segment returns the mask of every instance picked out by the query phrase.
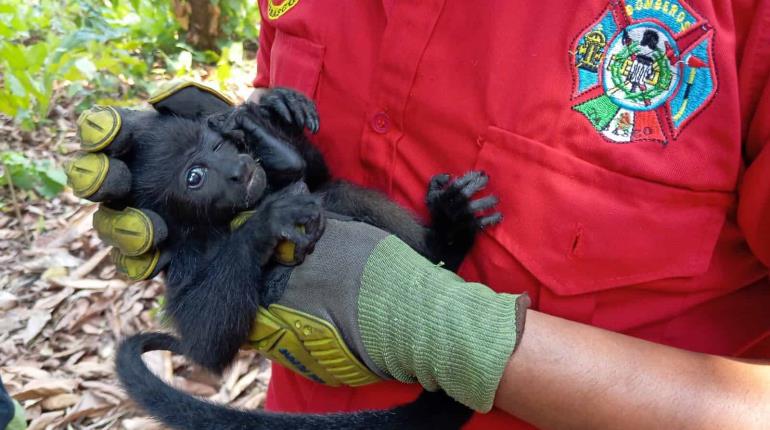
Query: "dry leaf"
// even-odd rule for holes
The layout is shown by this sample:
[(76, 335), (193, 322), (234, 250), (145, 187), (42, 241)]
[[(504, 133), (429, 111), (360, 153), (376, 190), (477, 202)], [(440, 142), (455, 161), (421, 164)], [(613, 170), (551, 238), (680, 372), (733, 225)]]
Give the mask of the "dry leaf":
[(173, 366), (171, 360), (171, 353), (168, 351), (149, 351), (141, 356), (151, 371), (162, 379), (167, 382), (173, 380)]
[(30, 314), (25, 328), (20, 335), (24, 344), (29, 344), (42, 330), (51, 318), (51, 313), (47, 311), (34, 310)]
[(232, 390), (230, 390), (230, 401), (235, 399), (250, 385), (255, 381), (261, 372), (258, 368), (251, 371), (241, 378), (234, 386)]
[(61, 302), (70, 296), (74, 293), (74, 289), (66, 288), (56, 294), (49, 296), (37, 301), (32, 309), (44, 310), (48, 310), (56, 308)]
[(165, 428), (160, 424), (152, 419), (141, 417), (137, 417), (123, 420), (122, 425), (123, 429), (128, 430), (162, 430)]
[(80, 396), (76, 394), (67, 393), (57, 395), (47, 398), (41, 402), (42, 409), (47, 411), (60, 410), (77, 404), (80, 399)]
[(91, 290), (103, 290), (111, 288), (123, 288), (127, 285), (124, 281), (117, 279), (108, 280), (86, 279), (73, 279), (61, 277), (59, 278), (53, 278), (49, 280), (52, 284), (64, 287), (68, 287), (76, 289)]
[(66, 415), (62, 421), (62, 424), (78, 420), (83, 417), (99, 415), (101, 413), (112, 408), (112, 405), (108, 404), (94, 395), (88, 390), (83, 396), (78, 404)]
[(100, 362), (81, 362), (79, 363), (68, 367), (68, 369), (83, 379), (93, 379), (102, 377), (106, 377), (112, 374), (114, 369), (111, 364)]
[(77, 381), (72, 379), (35, 379), (26, 384), (20, 391), (11, 394), (13, 397), (20, 402), (25, 400), (43, 398), (66, 393), (71, 393), (77, 386)]
[(40, 415), (36, 418), (31, 421), (27, 429), (28, 430), (43, 430), (49, 425), (64, 414), (64, 411), (57, 411), (51, 412), (44, 413)]
[(71, 268), (80, 266), (82, 264), (82, 260), (70, 254), (67, 250), (60, 248), (56, 248), (52, 249), (33, 249), (27, 253), (40, 256), (23, 264), (22, 266), (27, 270), (31, 272), (43, 272), (52, 267), (60, 267)]
[(263, 390), (255, 391), (242, 399), (234, 403), (233, 406), (243, 409), (248, 410), (252, 410), (260, 408), (264, 402), (266, 398), (266, 391)]
[(109, 254), (112, 248), (110, 247), (106, 247), (95, 254), (87, 261), (82, 265), (73, 271), (70, 275), (70, 279), (79, 279), (84, 277), (93, 271), (95, 267), (99, 265), (104, 258)]
[(205, 384), (189, 380), (185, 378), (177, 376), (178, 377), (174, 377), (174, 381), (173, 385), (177, 388), (190, 394), (202, 397), (209, 397), (214, 395), (218, 392), (216, 388)]
[(244, 361), (239, 359), (234, 364), (230, 369), (226, 377), (225, 383), (223, 385), (228, 392), (232, 392), (235, 385), (243, 373), (248, 370), (248, 366)]
[(103, 382), (93, 381), (85, 381), (80, 385), (88, 390), (93, 390), (106, 400), (112, 403), (118, 404), (127, 399), (127, 395), (120, 387), (117, 383), (109, 384)]
[(18, 298), (14, 295), (6, 291), (0, 291), (0, 311), (6, 311), (11, 309), (17, 306), (18, 302)]
[[(1, 368), (5, 372), (21, 376), (32, 379), (42, 379), (51, 378), (51, 375), (47, 372), (36, 367), (26, 366), (6, 366)], [(5, 377), (6, 383), (8, 378)]]
[(66, 277), (70, 271), (66, 267), (58, 266), (52, 266), (45, 270), (41, 276), (41, 280), (47, 281), (53, 278)]

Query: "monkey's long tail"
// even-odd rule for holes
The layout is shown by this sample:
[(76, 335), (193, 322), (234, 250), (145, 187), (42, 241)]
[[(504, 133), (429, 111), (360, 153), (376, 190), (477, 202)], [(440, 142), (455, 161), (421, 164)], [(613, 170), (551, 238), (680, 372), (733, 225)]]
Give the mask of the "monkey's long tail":
[(338, 430), (345, 429), (392, 429), (396, 430), (434, 428), (448, 429), (459, 428), (471, 416), (471, 411), (448, 397), (443, 392), (431, 393), (425, 392), (414, 402), (390, 410), (327, 414), (281, 414), (262, 411), (243, 411), (199, 399), (172, 387), (152, 373), (141, 358), (142, 353), (155, 350), (167, 350), (177, 354), (182, 354), (179, 340), (166, 333), (141, 333), (126, 338), (118, 348), (116, 366), (119, 379), (131, 398), (152, 416), (171, 428), (179, 430), (205, 430), (209, 429), (238, 430), (258, 430), (289, 429), (309, 430), (324, 429)]

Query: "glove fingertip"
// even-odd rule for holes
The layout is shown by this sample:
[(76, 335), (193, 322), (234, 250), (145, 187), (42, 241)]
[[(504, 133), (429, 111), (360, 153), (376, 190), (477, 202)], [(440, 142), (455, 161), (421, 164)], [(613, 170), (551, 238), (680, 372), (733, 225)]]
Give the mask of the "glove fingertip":
[(153, 242), (152, 246), (156, 247), (166, 239), (168, 235), (168, 229), (167, 225), (161, 216), (153, 211), (145, 209), (142, 209), (142, 211), (150, 220), (152, 224), (153, 232)]
[(67, 181), (76, 196), (98, 202), (123, 197), (129, 192), (131, 184), (131, 175), (129, 169), (122, 161), (110, 158), (101, 153), (90, 153), (79, 157), (67, 163), (66, 168)]
[(108, 171), (103, 183), (95, 193), (87, 198), (94, 202), (101, 202), (118, 199), (124, 197), (130, 192), (131, 186), (131, 174), (129, 169), (126, 164), (119, 160), (110, 158)]

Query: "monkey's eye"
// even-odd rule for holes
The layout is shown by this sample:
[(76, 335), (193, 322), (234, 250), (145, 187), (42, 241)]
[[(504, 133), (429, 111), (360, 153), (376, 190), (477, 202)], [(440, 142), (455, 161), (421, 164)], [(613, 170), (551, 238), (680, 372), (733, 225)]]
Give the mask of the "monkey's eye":
[(207, 170), (206, 168), (199, 166), (195, 166), (188, 171), (186, 179), (188, 189), (196, 189), (201, 187), (205, 181)]

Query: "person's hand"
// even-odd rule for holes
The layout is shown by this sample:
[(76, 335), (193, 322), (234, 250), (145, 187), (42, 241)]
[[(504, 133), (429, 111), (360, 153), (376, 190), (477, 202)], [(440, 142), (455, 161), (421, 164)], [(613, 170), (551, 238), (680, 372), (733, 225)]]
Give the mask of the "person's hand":
[(503, 370), (521, 335), (524, 315), (529, 302), (527, 295), (498, 294), (481, 284), (465, 282), (454, 274), (429, 262), (396, 237), (364, 223), (338, 219), (327, 213), (327, 224), (324, 234), (302, 264), (293, 268), (278, 266), (268, 273), (261, 297), (262, 303), (249, 344), (281, 364), (310, 379), (332, 386), (343, 385), (358, 386), (384, 379), (396, 379), (403, 382), (418, 382), (431, 392), (441, 388), (461, 403), (479, 411), (489, 411)]
[(106, 243), (114, 247), (112, 256), (118, 270), (133, 280), (151, 279), (167, 265), (168, 256), (160, 246), (167, 236), (167, 226), (159, 215), (147, 209), (132, 207), (131, 188), (131, 173), (121, 158), (129, 156), (133, 143), (133, 134), (151, 115), (174, 115), (201, 120), (208, 116), (231, 108), (232, 102), (223, 95), (212, 89), (191, 81), (176, 81), (165, 84), (149, 100), (154, 110), (135, 110), (106, 106), (95, 106), (83, 112), (77, 122), (81, 148), (85, 152), (69, 163), (66, 170), (68, 183), (78, 197), (101, 203), (99, 209), (94, 215), (93, 224), (100, 238)]

